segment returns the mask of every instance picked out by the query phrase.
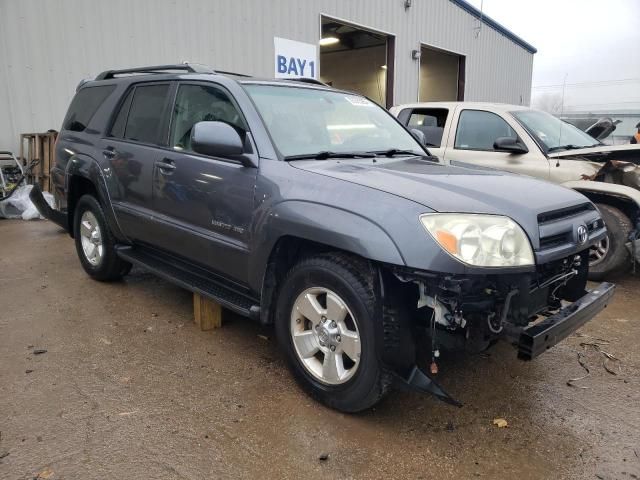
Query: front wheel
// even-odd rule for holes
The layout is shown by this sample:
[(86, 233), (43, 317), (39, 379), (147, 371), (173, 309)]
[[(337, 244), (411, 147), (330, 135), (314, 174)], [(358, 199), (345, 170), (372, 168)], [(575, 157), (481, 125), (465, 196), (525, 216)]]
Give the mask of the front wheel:
[(276, 329), (279, 342), (286, 355), (289, 366), (300, 385), (311, 395), (330, 407), (347, 412), (357, 412), (371, 407), (384, 396), (390, 383), (389, 373), (384, 370), (380, 361), (375, 340), (374, 319), (377, 301), (371, 276), (364, 267), (364, 261), (342, 254), (323, 254), (303, 260), (291, 269), (279, 292), (276, 320)]
[(109, 229), (102, 207), (96, 198), (88, 194), (81, 197), (75, 207), (73, 229), (76, 248), (80, 261), (85, 271), (93, 278), (100, 281), (110, 281), (119, 279), (130, 271), (132, 265), (118, 257), (115, 248), (115, 239)]
[(613, 277), (623, 273), (629, 269), (631, 265), (630, 255), (626, 246), (632, 227), (631, 220), (619, 209), (609, 205), (599, 203), (597, 206), (601, 214), (607, 229), (607, 236), (591, 248), (589, 252), (589, 280), (598, 281)]

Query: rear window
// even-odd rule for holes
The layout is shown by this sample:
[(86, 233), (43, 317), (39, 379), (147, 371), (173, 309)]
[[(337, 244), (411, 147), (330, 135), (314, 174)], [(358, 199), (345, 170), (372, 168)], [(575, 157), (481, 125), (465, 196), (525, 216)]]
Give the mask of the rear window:
[(106, 86), (87, 87), (80, 90), (75, 96), (70, 106), (64, 121), (62, 129), (78, 132), (84, 131), (87, 127), (90, 121), (98, 109), (104, 101), (115, 89), (115, 85), (104, 85)]
[(158, 84), (154, 85), (137, 86), (134, 92), (128, 115), (124, 134), (124, 138), (144, 143), (158, 143), (160, 128), (163, 123), (163, 113), (165, 109), (167, 95), (170, 87), (169, 84)]
[(425, 137), (425, 142), (427, 146), (436, 147), (440, 147), (442, 139), (444, 128), (448, 114), (448, 109), (414, 109), (411, 114), (408, 123), (408, 128), (421, 131)]

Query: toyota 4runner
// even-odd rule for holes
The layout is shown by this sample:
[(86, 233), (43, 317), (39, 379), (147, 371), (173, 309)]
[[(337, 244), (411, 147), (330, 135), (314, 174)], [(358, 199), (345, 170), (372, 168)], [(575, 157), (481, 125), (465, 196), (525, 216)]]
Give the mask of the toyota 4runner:
[(43, 215), (69, 231), (84, 269), (94, 280), (119, 280), (136, 264), (180, 286), (210, 298), (230, 310), (275, 327), (278, 340), (295, 377), (308, 392), (327, 405), (343, 411), (356, 412), (374, 405), (393, 384), (429, 392), (450, 403), (457, 403), (434, 379), (438, 362), (450, 352), (484, 350), (500, 338), (516, 345), (519, 359), (530, 360), (569, 335), (605, 307), (615, 288), (606, 282), (587, 292), (588, 249), (607, 234), (598, 210), (581, 194), (546, 182), (502, 172), (473, 170), (440, 164), (390, 113), (364, 97), (311, 81), (264, 80), (220, 72), (193, 63), (103, 72), (94, 80), (80, 83), (57, 140), (55, 166), (51, 172), (55, 188), (56, 209), (50, 208), (36, 186), (30, 196)]

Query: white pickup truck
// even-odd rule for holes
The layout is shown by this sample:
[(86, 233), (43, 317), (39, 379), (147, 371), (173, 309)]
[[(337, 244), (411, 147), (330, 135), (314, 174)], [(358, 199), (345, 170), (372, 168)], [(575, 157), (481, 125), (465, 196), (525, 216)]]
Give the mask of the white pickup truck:
[(432, 102), (401, 105), (392, 108), (391, 112), (426, 144), (431, 153), (447, 164), (470, 164), (481, 167), (498, 169), (531, 176), (561, 184), (580, 192), (598, 205), (610, 234), (590, 251), (590, 279), (599, 280), (626, 271), (640, 255), (640, 186), (640, 145), (605, 145), (577, 128), (547, 113), (521, 106), (493, 103), (457, 102)]

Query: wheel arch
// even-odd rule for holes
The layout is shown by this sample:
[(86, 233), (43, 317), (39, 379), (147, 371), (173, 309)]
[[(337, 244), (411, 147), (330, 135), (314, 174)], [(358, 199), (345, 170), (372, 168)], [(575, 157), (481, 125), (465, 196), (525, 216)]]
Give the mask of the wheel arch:
[(264, 215), (265, 220), (254, 226), (256, 234), (249, 282), (252, 289), (261, 293), (261, 320), (266, 323), (270, 323), (273, 297), (277, 292), (274, 286), (281, 277), (299, 259), (306, 255), (331, 251), (347, 253), (370, 261), (401, 265), (406, 265), (399, 249), (390, 236), (382, 227), (367, 219), (354, 213), (330, 206), (298, 200), (283, 202), (275, 206), (269, 213)]
[(67, 211), (67, 218), (70, 236), (74, 237), (73, 228), (73, 220), (75, 212), (75, 207), (79, 199), (85, 194), (91, 194), (98, 200), (103, 207), (109, 227), (114, 237), (120, 241), (125, 241), (126, 239), (120, 228), (111, 203), (106, 181), (103, 173), (99, 165), (93, 158), (83, 155), (76, 155), (70, 159), (67, 165), (66, 175)]
[(268, 257), (264, 271), (261, 287), (261, 298), (260, 321), (264, 324), (272, 324), (274, 318), (278, 292), (278, 287), (292, 267), (303, 258), (317, 254), (332, 252), (342, 253), (364, 258), (352, 252), (295, 235), (283, 235), (277, 239)]
[(67, 214), (68, 230), (71, 237), (74, 238), (73, 221), (75, 214), (76, 205), (81, 197), (86, 194), (90, 194), (98, 198), (97, 189), (91, 180), (83, 176), (75, 174), (70, 176), (68, 180), (67, 207)]
[(588, 181), (572, 181), (561, 184), (564, 186), (572, 189), (582, 194), (595, 203), (603, 203), (617, 208), (623, 212), (631, 221), (634, 226), (638, 225), (640, 221), (640, 191), (628, 186), (602, 182)]

